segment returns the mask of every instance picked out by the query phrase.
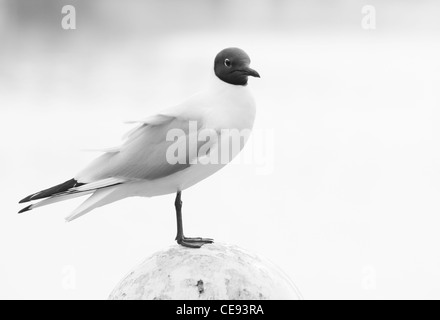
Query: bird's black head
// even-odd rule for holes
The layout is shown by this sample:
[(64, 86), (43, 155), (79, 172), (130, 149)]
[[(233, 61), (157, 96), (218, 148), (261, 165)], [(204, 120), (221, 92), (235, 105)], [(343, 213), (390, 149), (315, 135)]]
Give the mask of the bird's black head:
[(223, 50), (217, 55), (215, 59), (214, 70), (217, 77), (223, 81), (230, 84), (235, 85), (239, 85), (243, 86), (247, 85), (249, 76), (256, 77), (260, 77), (257, 71), (254, 70), (249, 67), (250, 61), (251, 63), (249, 56), (242, 50), (238, 48), (228, 48)]

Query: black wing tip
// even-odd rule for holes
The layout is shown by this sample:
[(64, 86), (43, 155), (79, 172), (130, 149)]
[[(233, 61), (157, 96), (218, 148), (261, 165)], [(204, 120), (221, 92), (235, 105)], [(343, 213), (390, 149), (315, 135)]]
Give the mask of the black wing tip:
[(32, 210), (32, 205), (30, 205), (26, 207), (19, 211), (18, 214), (21, 214), (28, 211)]
[(72, 179), (67, 181), (63, 183), (42, 191), (36, 193), (28, 196), (23, 199), (19, 201), (19, 204), (25, 203), (30, 201), (43, 199), (66, 191), (72, 188), (77, 187), (84, 185), (84, 183), (79, 183), (76, 179)]
[(25, 203), (31, 201), (31, 197), (33, 196), (30, 196), (26, 197), (19, 201), (19, 204)]

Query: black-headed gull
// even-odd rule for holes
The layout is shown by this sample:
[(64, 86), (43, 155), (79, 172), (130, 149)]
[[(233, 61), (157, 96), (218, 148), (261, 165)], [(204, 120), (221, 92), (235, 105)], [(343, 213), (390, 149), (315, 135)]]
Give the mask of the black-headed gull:
[[(94, 209), (125, 198), (134, 196), (151, 197), (168, 194), (177, 193), (175, 204), (178, 230), (176, 241), (181, 245), (193, 248), (199, 248), (205, 244), (214, 242), (210, 239), (185, 237), (183, 232), (181, 195), (182, 191), (209, 177), (231, 161), (242, 149), (254, 124), (256, 109), (253, 97), (248, 87), (248, 77), (259, 77), (258, 73), (249, 67), (251, 58), (242, 50), (237, 48), (229, 48), (222, 51), (216, 56), (212, 75), (206, 89), (194, 95), (182, 103), (157, 115), (138, 122), (138, 126), (126, 135), (124, 143), (119, 147), (105, 152), (72, 179), (56, 186), (33, 194), (23, 199), (20, 203), (41, 200), (21, 210), (20, 213), (57, 202), (89, 194), (92, 195), (65, 220), (71, 221), (89, 212)], [(234, 139), (238, 131), (239, 139)]]

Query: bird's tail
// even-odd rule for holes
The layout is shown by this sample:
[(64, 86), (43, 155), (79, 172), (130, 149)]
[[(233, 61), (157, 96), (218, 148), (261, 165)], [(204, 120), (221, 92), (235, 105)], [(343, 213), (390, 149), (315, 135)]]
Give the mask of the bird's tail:
[(20, 203), (30, 202), (36, 200), (41, 200), (41, 201), (30, 205), (19, 211), (19, 213), (23, 213), (32, 210), (36, 208), (86, 195), (93, 193), (89, 198), (66, 219), (67, 221), (71, 221), (79, 217), (96, 208), (115, 201), (109, 196), (116, 190), (116, 186), (121, 184), (126, 181), (116, 178), (110, 178), (88, 183), (80, 183), (74, 179), (48, 189), (33, 194), (21, 200)]
[(69, 194), (50, 197), (33, 204), (29, 205), (21, 210), (20, 209), (19, 214), (44, 206), (63, 201), (83, 196), (94, 192), (92, 189), (91, 191), (85, 192), (81, 192)]

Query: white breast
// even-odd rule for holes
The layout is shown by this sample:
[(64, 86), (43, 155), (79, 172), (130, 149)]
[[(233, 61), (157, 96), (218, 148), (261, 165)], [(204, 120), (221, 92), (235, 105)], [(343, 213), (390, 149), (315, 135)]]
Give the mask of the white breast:
[(255, 101), (248, 87), (231, 85), (218, 80), (207, 90), (206, 95), (207, 105), (205, 123), (206, 127), (212, 128), (217, 130), (222, 129), (252, 129), (254, 123), (256, 111)]

